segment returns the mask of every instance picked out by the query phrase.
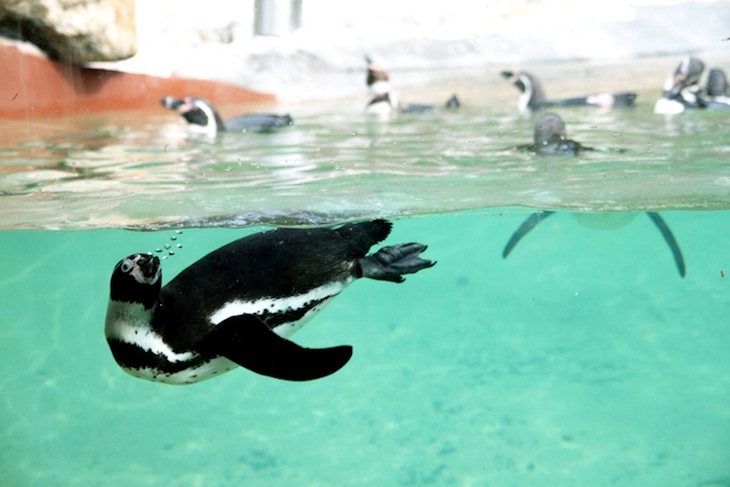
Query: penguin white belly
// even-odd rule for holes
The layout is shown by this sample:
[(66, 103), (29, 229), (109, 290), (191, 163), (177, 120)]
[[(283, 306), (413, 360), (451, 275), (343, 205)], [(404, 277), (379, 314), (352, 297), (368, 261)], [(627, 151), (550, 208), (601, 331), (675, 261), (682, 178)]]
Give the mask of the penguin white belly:
[(196, 367), (191, 367), (175, 373), (165, 373), (153, 368), (146, 367), (137, 369), (125, 368), (124, 370), (133, 376), (142, 379), (174, 385), (185, 385), (203, 381), (232, 370), (238, 366), (237, 364), (225, 357), (219, 356)]
[(678, 101), (665, 98), (661, 98), (657, 100), (654, 109), (654, 113), (658, 114), (669, 115), (677, 114), (682, 113), (685, 109), (684, 105)]

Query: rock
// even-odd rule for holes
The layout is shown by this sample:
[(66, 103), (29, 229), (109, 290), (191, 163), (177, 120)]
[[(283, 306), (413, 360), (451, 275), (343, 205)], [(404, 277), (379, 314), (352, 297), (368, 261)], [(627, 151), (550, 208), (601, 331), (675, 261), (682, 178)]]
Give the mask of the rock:
[(44, 51), (53, 59), (74, 63), (121, 60), (133, 56), (137, 51), (135, 16), (135, 0), (1, 0), (0, 5), (0, 36), (32, 42)]

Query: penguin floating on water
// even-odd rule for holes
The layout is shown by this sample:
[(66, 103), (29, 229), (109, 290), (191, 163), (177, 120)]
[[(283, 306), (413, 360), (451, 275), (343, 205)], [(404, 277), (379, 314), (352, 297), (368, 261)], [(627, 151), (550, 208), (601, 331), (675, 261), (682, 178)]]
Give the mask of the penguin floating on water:
[(636, 92), (603, 93), (571, 98), (556, 100), (548, 100), (540, 82), (535, 75), (524, 71), (502, 71), (500, 75), (514, 85), (521, 92), (518, 101), (518, 107), (520, 111), (527, 112), (535, 111), (549, 107), (593, 106), (602, 108), (625, 107), (633, 106), (637, 96)]
[(131, 375), (148, 380), (172, 384), (187, 384), (202, 381), (241, 366), (259, 374), (285, 380), (298, 381), (317, 379), (334, 373), (346, 364), (353, 353), (350, 346), (316, 349), (304, 348), (286, 339), (358, 277), (402, 283), (404, 274), (412, 274), (436, 264), (419, 256), (427, 247), (417, 242), (387, 246), (368, 256), (369, 247), (387, 238), (392, 224), (383, 220), (347, 224), (338, 228), (294, 229), (276, 229), (244, 237), (212, 252), (187, 268), (163, 287), (160, 259), (150, 254), (134, 254), (120, 261), (113, 270), (105, 328), (106, 338), (116, 362)]
[(663, 87), (663, 91), (662, 95), (655, 104), (654, 113), (668, 115), (681, 113), (686, 109), (701, 108), (708, 108), (701, 92), (700, 79), (705, 67), (704, 63), (700, 59), (690, 56), (685, 56), (677, 67), (667, 78)]
[(269, 132), (281, 128), (291, 126), (294, 122), (289, 114), (280, 115), (276, 114), (251, 114), (241, 115), (224, 121), (212, 103), (204, 98), (196, 97), (175, 98), (168, 95), (160, 101), (163, 106), (179, 113), (186, 121), (191, 132), (204, 134), (213, 137), (222, 131), (235, 132)]
[(725, 72), (719, 68), (711, 68), (708, 73), (705, 92), (707, 98), (706, 103), (708, 108), (713, 109), (730, 109), (730, 92)]
[(540, 117), (535, 124), (532, 144), (521, 145), (516, 147), (516, 149), (542, 156), (553, 155), (577, 155), (582, 152), (598, 150), (596, 148), (585, 146), (578, 142), (568, 138), (565, 124), (561, 117), (554, 113), (546, 113)]
[(705, 68), (704, 62), (698, 58), (686, 56), (669, 76), (665, 82), (662, 95), (655, 104), (654, 113), (668, 115), (681, 113), (687, 109), (698, 109), (723, 110), (730, 109), (730, 96), (728, 96), (728, 85), (725, 73), (721, 68), (713, 68), (708, 71), (705, 89), (700, 86), (700, 80)]
[[(518, 149), (526, 150), (538, 155), (546, 156), (561, 155), (575, 156), (587, 150), (595, 151), (600, 149), (587, 147), (567, 138), (567, 132), (562, 118), (555, 113), (549, 113), (542, 116), (536, 121), (534, 132), (534, 143), (518, 147)], [(647, 212), (648, 216), (660, 232), (670, 249), (680, 276), (684, 277), (686, 273), (685, 261), (677, 241), (669, 227), (659, 213), (653, 212)], [(556, 213), (555, 211), (545, 210), (531, 214), (513, 234), (504, 248), (502, 255), (505, 260), (521, 240), (541, 222)], [(588, 226), (600, 227), (605, 226), (590, 219), (608, 218), (608, 214), (591, 214), (575, 213), (574, 215), (582, 222)], [(633, 215), (629, 215), (629, 218), (622, 218), (620, 223), (624, 224), (633, 219)]]
[[(366, 82), (370, 96), (370, 99), (366, 107), (366, 112), (371, 114), (382, 115), (407, 114), (427, 113), (435, 111), (437, 107), (431, 105), (421, 104), (401, 103), (391, 88), (389, 73), (384, 69), (378, 66), (366, 55), (367, 70)], [(455, 93), (447, 101), (443, 107), (447, 109), (456, 109), (460, 107), (460, 101)]]

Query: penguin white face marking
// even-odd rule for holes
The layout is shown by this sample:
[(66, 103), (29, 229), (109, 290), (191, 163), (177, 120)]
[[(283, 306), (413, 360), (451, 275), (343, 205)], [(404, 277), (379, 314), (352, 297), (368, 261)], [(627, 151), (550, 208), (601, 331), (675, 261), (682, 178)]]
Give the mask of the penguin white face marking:
[(161, 276), (161, 266), (157, 265), (154, 274), (151, 276), (147, 276), (142, 266), (148, 264), (149, 255), (138, 254), (124, 259), (120, 264), (120, 269), (123, 273), (131, 275), (139, 284), (153, 285), (157, 283)]
[(521, 111), (529, 111), (528, 105), (533, 95), (533, 89), (532, 82), (529, 76), (521, 73), (518, 77), (519, 81), (521, 81), (524, 88), (520, 95), (518, 99), (518, 109)]
[(217, 132), (215, 113), (211, 107), (206, 103), (200, 100), (186, 99), (186, 103), (190, 106), (190, 109), (196, 108), (203, 112), (207, 118), (207, 122), (205, 125), (193, 124), (189, 125), (189, 129), (198, 133), (203, 133), (210, 136), (215, 136)]

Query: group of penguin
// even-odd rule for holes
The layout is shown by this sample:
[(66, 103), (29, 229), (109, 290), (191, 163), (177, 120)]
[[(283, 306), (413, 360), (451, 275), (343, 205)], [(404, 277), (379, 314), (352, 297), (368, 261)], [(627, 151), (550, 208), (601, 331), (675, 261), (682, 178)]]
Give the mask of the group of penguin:
[[(149, 253), (135, 253), (117, 262), (112, 274), (104, 333), (114, 358), (122, 369), (138, 378), (170, 384), (189, 384), (209, 379), (240, 366), (265, 376), (292, 381), (305, 381), (326, 377), (343, 367), (352, 356), (352, 347), (305, 348), (287, 339), (356, 279), (365, 278), (401, 283), (405, 276), (432, 267), (436, 262), (420, 257), (427, 247), (419, 243), (392, 244), (369, 254), (371, 247), (387, 238), (393, 224), (382, 219), (326, 228), (273, 229), (241, 238), (204, 256), (162, 287), (161, 259)], [(670, 76), (660, 103), (674, 107), (710, 109), (729, 108), (726, 79), (721, 70), (711, 69), (705, 91), (697, 88), (704, 65), (700, 60), (688, 56)], [(181, 114), (193, 130), (215, 136), (220, 131), (273, 131), (293, 124), (290, 115), (268, 114), (244, 115), (224, 122), (211, 103), (197, 96), (180, 99), (165, 97), (161, 104)], [(519, 106), (524, 109), (537, 110), (547, 107), (584, 105), (609, 106), (630, 106), (635, 102), (635, 93), (606, 94), (552, 101), (547, 100), (537, 79), (529, 73), (504, 71), (502, 75), (520, 90)], [(574, 155), (590, 149), (567, 138), (564, 121), (555, 113), (546, 113), (536, 121), (533, 143), (521, 148), (539, 155)], [(366, 109), (379, 113), (420, 113), (437, 109), (433, 106), (400, 103), (390, 87), (389, 75), (368, 60), (367, 82), (372, 97)], [(680, 247), (663, 218), (656, 212), (647, 213), (671, 249), (679, 274), (684, 278), (685, 266)], [(512, 236), (502, 252), (505, 259), (520, 240), (554, 211), (533, 212)], [(444, 104), (443, 109), (458, 109), (459, 99), (455, 95)]]

